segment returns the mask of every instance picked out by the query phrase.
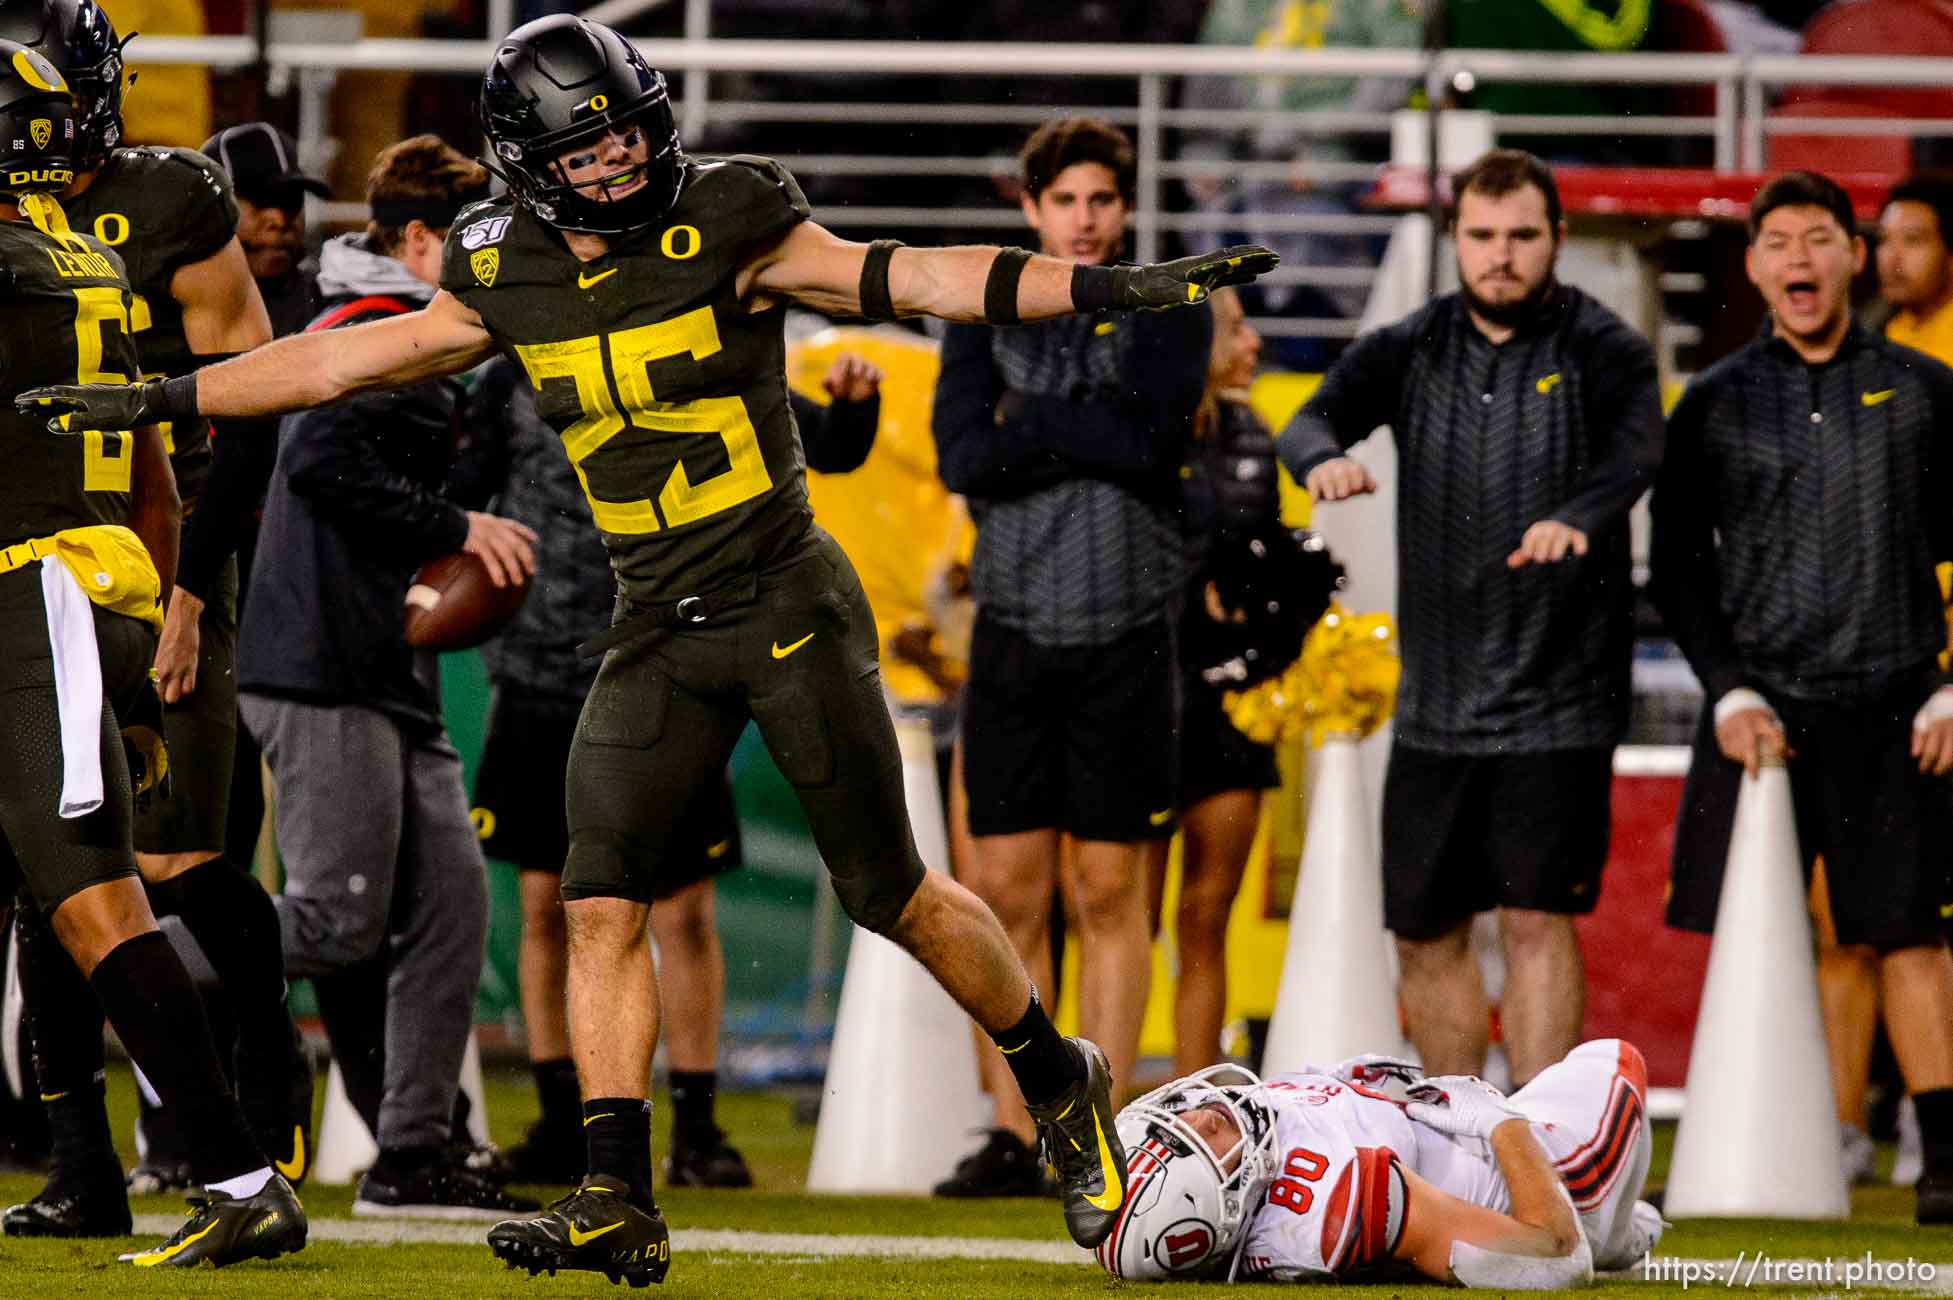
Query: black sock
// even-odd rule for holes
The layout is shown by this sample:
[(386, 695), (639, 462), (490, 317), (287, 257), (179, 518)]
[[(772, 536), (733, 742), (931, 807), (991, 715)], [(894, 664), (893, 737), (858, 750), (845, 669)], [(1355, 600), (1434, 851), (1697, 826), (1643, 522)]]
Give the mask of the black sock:
[(312, 979), (314, 992), (333, 1057), (339, 1065), (347, 1099), (373, 1135), (379, 1132), (379, 1114), (384, 1088), (384, 1045), (386, 1006), (386, 975), (382, 963), (375, 961)]
[(532, 1062), (531, 1067), (540, 1104), (540, 1123), (545, 1128), (567, 1130), (579, 1128), (581, 1116), (581, 1096), (573, 1060), (567, 1056)]
[(702, 1145), (710, 1141), (716, 1134), (714, 1110), (717, 1070), (699, 1071), (684, 1071), (672, 1070), (669, 1077), (669, 1086), (673, 1109), (673, 1127), (674, 1141), (682, 1135), (692, 1145)]
[(596, 1098), (582, 1102), (582, 1119), (587, 1147), (587, 1167), (591, 1175), (605, 1175), (625, 1182), (630, 1199), (648, 1207), (651, 1203), (650, 1101), (639, 1098)]
[(1953, 1088), (1942, 1088), (1914, 1094), (1913, 1100), (1920, 1128), (1923, 1156), (1923, 1176), (1939, 1183), (1953, 1183)]
[(153, 929), (119, 944), (100, 961), (89, 981), (119, 1038), (165, 1104), (178, 1109), (192, 1138), (193, 1172), (198, 1181), (207, 1185), (259, 1169), (269, 1164), (249, 1132), (215, 1054), (202, 1005), (194, 986), (166, 937)]
[(1081, 1078), (1084, 1072), (1081, 1056), (1065, 1038), (1058, 1033), (1033, 992), (1028, 1008), (1019, 1022), (1006, 1030), (990, 1034), (1012, 1072), (1027, 1103), (1033, 1105), (1047, 1104), (1056, 1099)]
[(49, 1186), (63, 1186), (121, 1175), (104, 1103), (104, 1064), (100, 1005), (85, 979), (41, 912), (24, 907), (18, 912), (15, 928), (22, 988), (27, 1008), (40, 1097), (48, 1117), (52, 1143)]

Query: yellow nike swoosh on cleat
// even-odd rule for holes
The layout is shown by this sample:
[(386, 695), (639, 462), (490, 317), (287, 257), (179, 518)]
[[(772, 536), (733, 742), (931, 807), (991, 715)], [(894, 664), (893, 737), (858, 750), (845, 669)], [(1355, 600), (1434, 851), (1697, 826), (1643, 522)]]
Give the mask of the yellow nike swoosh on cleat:
[(771, 650), (772, 657), (776, 660), (784, 659), (798, 650), (813, 638), (817, 633), (810, 633), (784, 647), (780, 645), (777, 641), (772, 643)]
[(156, 1266), (166, 1262), (207, 1235), (218, 1226), (218, 1222), (213, 1222), (204, 1229), (178, 1242), (135, 1255), (131, 1262), (140, 1267)]
[(54, 1093), (44, 1093), (40, 1094), (40, 1100), (44, 1103), (54, 1102), (63, 1098), (69, 1095), (67, 1090)]
[(620, 1220), (586, 1232), (580, 1231), (573, 1223), (569, 1227), (569, 1237), (571, 1245), (579, 1248), (591, 1241), (623, 1226), (625, 1221)]
[(1102, 1176), (1106, 1190), (1098, 1196), (1087, 1195), (1083, 1198), (1095, 1208), (1108, 1213), (1117, 1210), (1124, 1200), (1124, 1189), (1118, 1176), (1119, 1172), (1112, 1157), (1098, 1112), (1094, 1108), (1093, 1116)]
[(587, 289), (607, 278), (617, 273), (620, 268), (614, 267), (590, 276), (580, 271), (577, 278), (577, 284), (580, 289)]
[(1868, 391), (1861, 393), (1861, 402), (1866, 407), (1871, 407), (1879, 405), (1893, 396), (1896, 390), (1890, 389), (1875, 391)]
[(293, 1128), (292, 1153), (290, 1160), (274, 1160), (273, 1164), (277, 1172), (289, 1181), (295, 1183), (303, 1177), (307, 1166), (304, 1132), (302, 1126), (295, 1124)]

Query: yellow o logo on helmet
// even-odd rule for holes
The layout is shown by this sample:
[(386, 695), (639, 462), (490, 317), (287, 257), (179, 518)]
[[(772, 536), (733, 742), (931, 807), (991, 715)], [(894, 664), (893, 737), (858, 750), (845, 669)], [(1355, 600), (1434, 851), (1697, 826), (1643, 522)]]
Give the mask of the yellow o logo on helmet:
[(68, 87), (61, 74), (42, 56), (34, 51), (23, 48), (14, 53), (12, 61), (15, 70), (33, 88), (50, 93), (67, 93)]
[(608, 97), (602, 93), (591, 97), (587, 107), (593, 112), (602, 112), (608, 110)]

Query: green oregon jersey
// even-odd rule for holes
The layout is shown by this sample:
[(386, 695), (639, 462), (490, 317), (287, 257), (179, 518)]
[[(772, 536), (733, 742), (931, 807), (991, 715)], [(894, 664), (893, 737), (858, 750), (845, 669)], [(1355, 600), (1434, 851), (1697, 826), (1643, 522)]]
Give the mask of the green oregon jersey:
[(132, 483), (134, 435), (128, 432), (57, 434), (48, 430), (45, 415), (17, 413), (12, 398), (22, 390), (52, 384), (133, 382), (137, 374), (136, 350), (130, 338), (132, 299), (120, 260), (96, 240), (74, 233), (53, 237), (23, 221), (0, 223), (0, 414), (0, 547), (80, 526), (126, 520)]
[(624, 594), (639, 605), (666, 602), (721, 587), (739, 573), (776, 556), (810, 521), (802, 452), (790, 412), (784, 368), (783, 306), (750, 313), (735, 296), (740, 264), (809, 215), (807, 202), (787, 170), (766, 158), (688, 158), (679, 199), (664, 223), (612, 242), (610, 253), (586, 264), (571, 253), (556, 230), (507, 198), (474, 205), (458, 216), (445, 245), (441, 285), (479, 315), (499, 346), (525, 368), (538, 393), (538, 413), (558, 432), (582, 483)]
[[(72, 229), (98, 238), (123, 258), (136, 297), (132, 317), (145, 377), (176, 376), (197, 368), (183, 333), (181, 313), (170, 291), (171, 279), (179, 268), (205, 260), (222, 249), (235, 235), (239, 214), (227, 176), (213, 160), (186, 148), (115, 148), (83, 193), (61, 201)], [(208, 422), (199, 420), (165, 425), (163, 431), (184, 501), (193, 503), (206, 480), (210, 455)]]

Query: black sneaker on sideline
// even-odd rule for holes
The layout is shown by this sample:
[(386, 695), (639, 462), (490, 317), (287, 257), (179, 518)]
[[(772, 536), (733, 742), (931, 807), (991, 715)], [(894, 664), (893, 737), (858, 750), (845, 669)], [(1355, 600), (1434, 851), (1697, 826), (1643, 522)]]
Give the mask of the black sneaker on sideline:
[(52, 1184), (27, 1202), (9, 1207), (0, 1218), (0, 1232), (7, 1236), (77, 1238), (126, 1237), (133, 1233), (131, 1214), (126, 1191), (119, 1180), (97, 1186), (57, 1190)]
[(504, 1157), (510, 1171), (510, 1181), (520, 1183), (575, 1186), (581, 1182), (586, 1172), (587, 1150), (585, 1137), (579, 1130), (538, 1121), (530, 1127), (523, 1141), (505, 1152)]
[(1918, 1225), (1925, 1226), (1953, 1225), (1953, 1182), (1929, 1176), (1921, 1178), (1915, 1186), (1916, 1198), (1915, 1218)]
[(690, 1141), (675, 1132), (664, 1170), (668, 1185), (676, 1187), (727, 1188), (746, 1188), (752, 1186), (752, 1175), (740, 1152), (725, 1141), (726, 1134), (714, 1125), (703, 1142)]
[(397, 1176), (386, 1171), (383, 1159), (361, 1179), (352, 1211), (358, 1217), (490, 1221), (541, 1209), (540, 1202), (510, 1195), (488, 1178), (443, 1156), (422, 1164), (410, 1175)]
[(933, 1196), (949, 1198), (1038, 1197), (1052, 1195), (1053, 1188), (1039, 1154), (1006, 1128), (988, 1129), (984, 1144), (959, 1161), (952, 1174), (933, 1188)]
[(614, 1284), (621, 1280), (636, 1288), (664, 1281), (670, 1262), (668, 1229), (656, 1206), (641, 1207), (628, 1199), (625, 1184), (599, 1174), (588, 1179), (538, 1217), (500, 1222), (488, 1233), (488, 1246), (509, 1268), (526, 1268), (531, 1275), (567, 1269), (601, 1272)]
[(188, 1197), (192, 1210), (184, 1225), (158, 1246), (123, 1258), (139, 1267), (191, 1267), (204, 1264), (219, 1267), (253, 1258), (270, 1259), (305, 1248), (309, 1228), (301, 1204), (284, 1178), (273, 1172), (265, 1186), (253, 1197), (235, 1198), (207, 1189)]
[(126, 1185), (130, 1195), (159, 1195), (192, 1190), (197, 1186), (188, 1163), (171, 1160), (159, 1160), (152, 1162), (146, 1158), (127, 1173)]
[(1125, 1200), (1128, 1183), (1127, 1156), (1117, 1132), (1111, 1096), (1109, 1066), (1102, 1051), (1089, 1040), (1073, 1036), (1069, 1041), (1082, 1052), (1086, 1065), (1085, 1076), (1052, 1103), (1028, 1108), (1037, 1125), (1043, 1153), (1056, 1170), (1068, 1230), (1075, 1243), (1090, 1250), (1110, 1236)]

